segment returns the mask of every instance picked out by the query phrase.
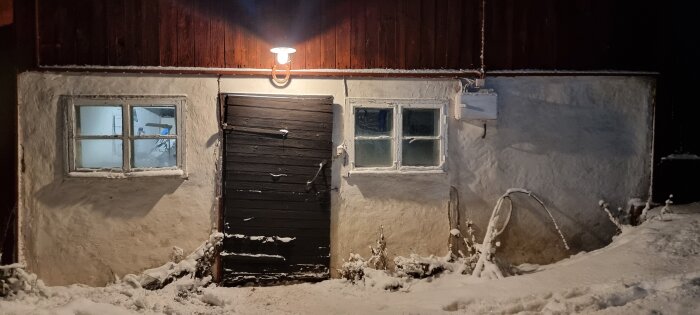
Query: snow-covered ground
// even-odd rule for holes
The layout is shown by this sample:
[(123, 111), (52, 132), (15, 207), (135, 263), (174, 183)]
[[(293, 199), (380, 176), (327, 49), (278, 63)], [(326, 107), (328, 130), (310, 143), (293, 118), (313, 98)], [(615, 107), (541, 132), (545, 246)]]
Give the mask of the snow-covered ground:
[[(636, 228), (625, 227), (609, 246), (596, 251), (576, 255), (552, 265), (535, 267), (533, 273), (496, 280), (486, 280), (458, 274), (443, 274), (439, 277), (407, 282), (400, 291), (392, 292), (371, 285), (372, 281), (353, 285), (343, 280), (332, 280), (314, 284), (302, 284), (272, 287), (204, 288), (201, 294), (179, 295), (177, 285), (188, 285), (189, 279), (182, 279), (158, 291), (139, 290), (125, 284), (96, 288), (77, 285), (46, 288), (44, 294), (23, 294), (8, 300), (0, 300), (0, 314), (130, 314), (135, 313), (164, 314), (430, 314), (453, 313), (482, 314), (548, 313), (555, 314), (583, 313), (608, 314), (697, 314), (700, 307), (700, 204), (672, 206), (673, 213), (664, 216), (664, 220), (652, 219)], [(651, 211), (651, 216), (659, 212), (658, 208)]]

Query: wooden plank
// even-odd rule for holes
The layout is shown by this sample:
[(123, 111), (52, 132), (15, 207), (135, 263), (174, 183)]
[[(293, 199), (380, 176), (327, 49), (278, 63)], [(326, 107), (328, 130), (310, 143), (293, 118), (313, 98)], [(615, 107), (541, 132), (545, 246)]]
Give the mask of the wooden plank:
[[(242, 219), (236, 219), (232, 220), (227, 217), (225, 221), (229, 223), (231, 231), (236, 231), (237, 229), (254, 228), (269, 228), (270, 230), (279, 228), (300, 229), (308, 229), (323, 230), (328, 228), (329, 221), (329, 217), (326, 213), (325, 217), (320, 215), (313, 219), (271, 219), (273, 218), (260, 219), (253, 217)], [(276, 236), (268, 231), (267, 233), (260, 236)], [(282, 237), (286, 236), (291, 237), (295, 235), (276, 235)], [(297, 249), (305, 245), (300, 243)]]
[(349, 69), (351, 66), (351, 52), (350, 54), (351, 46), (351, 25), (352, 17), (351, 19), (352, 7), (351, 0), (338, 0), (335, 9), (335, 18), (337, 22), (335, 29), (336, 33), (335, 58), (336, 60), (335, 69)]
[(397, 0), (386, 0), (380, 2), (378, 6), (379, 18), (379, 41), (377, 59), (378, 67), (384, 68), (397, 69), (397, 42), (396, 18), (397, 10)]
[(234, 1), (219, 1), (221, 5), (221, 15), (228, 18), (221, 18), (222, 22), (222, 26), (224, 34), (224, 41), (223, 45), (224, 53), (223, 52), (224, 63), (223, 67), (231, 68), (236, 67), (234, 60), (234, 56), (235, 52), (234, 48), (235, 44), (235, 33), (238, 33), (235, 29), (237, 26), (232, 17), (235, 8)]
[(141, 13), (139, 24), (143, 32), (140, 45), (142, 50), (141, 64), (147, 66), (158, 66), (160, 62), (160, 54), (159, 41), (160, 37), (159, 20), (159, 14), (160, 10), (159, 5), (159, 1), (138, 1)]
[(463, 53), (460, 49), (460, 43), (462, 28), (461, 29), (462, 0), (448, 0), (446, 7), (446, 16), (447, 26), (445, 39), (446, 43), (445, 49), (446, 53), (446, 59), (444, 64), (444, 68), (451, 69), (459, 69), (459, 62), (460, 54)]
[[(306, 183), (310, 178), (309, 174), (291, 174), (280, 172), (253, 171), (241, 169), (229, 169), (224, 172), (227, 183), (233, 183), (240, 182), (253, 183), (257, 182), (266, 183)], [(325, 174), (330, 178), (330, 172), (326, 171)]]
[[(87, 64), (90, 64), (89, 60), (91, 60), (91, 46), (90, 42), (91, 38), (92, 21), (88, 17), (83, 19), (79, 19), (75, 21), (75, 51), (76, 59)], [(93, 9), (93, 2), (84, 0), (78, 0), (71, 2), (75, 9), (81, 10), (85, 14), (90, 14), (95, 13)], [(97, 1), (94, 3), (100, 5)]]
[(448, 11), (447, 0), (435, 1), (435, 30), (434, 63), (434, 68), (444, 68), (447, 63), (447, 56), (448, 40), (452, 40), (447, 38), (449, 13)]
[(144, 33), (148, 31), (147, 29), (145, 13), (141, 5), (141, 1), (137, 0), (122, 0), (123, 2), (125, 15), (124, 17), (125, 31), (125, 65), (145, 65), (144, 51), (145, 45)]
[(383, 55), (380, 59), (379, 43), (380, 39), (379, 35), (381, 31), (379, 11), (379, 3), (372, 1), (366, 3), (365, 13), (366, 17), (365, 24), (366, 24), (365, 37), (365, 53), (367, 58), (366, 61), (366, 68), (373, 69), (380, 68), (384, 65)]
[(211, 14), (214, 13), (209, 11), (210, 7), (209, 4), (212, 0), (198, 0), (194, 2), (192, 10), (192, 24), (194, 29), (192, 39), (194, 42), (194, 66), (201, 67), (208, 67), (211, 63), (210, 57), (211, 57), (212, 46), (210, 40), (210, 36)]
[(120, 66), (127, 65), (126, 46), (126, 29), (125, 22), (126, 14), (124, 4), (123, 2), (113, 1), (107, 1), (106, 3), (107, 21), (107, 56), (109, 65)]
[(225, 163), (227, 171), (237, 170), (239, 171), (268, 173), (283, 174), (292, 174), (305, 175), (307, 176), (307, 180), (312, 178), (319, 168), (318, 164), (306, 166), (292, 165), (266, 164), (249, 162), (244, 164), (227, 161)]
[(406, 69), (420, 69), (421, 47), (421, 35), (422, 33), (421, 26), (423, 22), (421, 18), (421, 0), (407, 0), (405, 3), (405, 20), (406, 20), (405, 27), (406, 38), (405, 51), (406, 56), (405, 65)]
[(315, 123), (285, 119), (263, 118), (231, 116), (227, 116), (226, 121), (229, 125), (238, 126), (283, 129), (294, 130), (294, 132), (315, 132), (322, 136), (330, 134), (328, 129), (333, 124), (327, 123)]
[(366, 24), (365, 9), (368, 0), (358, 0), (353, 2), (351, 20), (351, 31), (350, 54), (350, 64), (352, 69), (362, 69), (367, 67), (367, 53), (365, 48), (366, 36)]
[[(312, 140), (332, 142), (332, 133), (323, 133), (296, 129), (292, 131), (286, 133), (286, 139)], [(273, 129), (253, 127), (247, 127), (231, 125), (227, 125), (225, 132), (228, 133), (235, 133), (237, 129), (241, 130), (248, 129), (256, 131), (261, 131), (258, 133), (271, 133), (275, 130), (287, 129), (285, 128), (279, 128)], [(240, 133), (251, 134), (251, 132), (238, 132)], [(272, 135), (269, 137), (273, 137)]]
[(317, 149), (330, 151), (332, 147), (332, 143), (328, 141), (323, 141), (299, 139), (281, 139), (268, 137), (268, 136), (236, 132), (232, 132), (227, 139), (227, 144), (236, 145), (248, 145), (259, 146), (259, 145), (280, 147), (290, 149), (298, 148), (303, 149)]
[(226, 66), (224, 58), (225, 50), (225, 44), (226, 28), (223, 10), (224, 10), (224, 4), (225, 0), (209, 0), (209, 10), (211, 18), (210, 25), (210, 37), (209, 41), (211, 46), (209, 62), (208, 67), (213, 67), (222, 68)]
[(406, 69), (407, 37), (407, 28), (409, 23), (413, 23), (415, 21), (409, 21), (407, 18), (407, 1), (397, 1), (396, 8), (396, 57), (395, 55), (397, 69)]
[(321, 0), (308, 0), (303, 2), (309, 12), (310, 12), (310, 19), (305, 23), (307, 26), (307, 30), (309, 37), (305, 43), (305, 59), (306, 57), (305, 65), (305, 69), (317, 69), (321, 68), (321, 41), (323, 36), (321, 32), (321, 28), (322, 26), (320, 17), (321, 15)]
[(270, 219), (294, 219), (299, 220), (312, 219), (316, 219), (323, 215), (328, 216), (328, 212), (315, 212), (303, 211), (287, 210), (265, 209), (250, 209), (235, 207), (224, 214), (232, 220), (241, 220), (253, 217), (261, 220)]
[[(237, 182), (233, 181), (229, 183), (228, 182), (227, 187), (231, 189), (237, 190), (260, 191), (264, 193), (269, 192), (299, 193), (304, 193), (308, 191), (312, 191), (314, 189), (308, 189), (306, 183), (279, 183), (269, 182), (265, 183), (261, 182)], [(322, 180), (320, 184), (324, 184)], [(323, 188), (315, 188), (318, 190)]]
[(335, 7), (339, 2), (335, 0), (326, 0), (321, 2), (319, 13), (322, 33), (320, 35), (320, 68), (327, 69), (332, 69), (336, 67), (336, 26), (338, 21), (334, 13), (336, 8)]
[(178, 54), (177, 66), (184, 67), (190, 67), (195, 66), (195, 30), (193, 18), (193, 14), (194, 0), (179, 0), (177, 8), (177, 46)]
[(248, 68), (256, 68), (258, 64), (259, 58), (257, 47), (258, 41), (253, 30), (256, 25), (255, 20), (259, 18), (259, 7), (254, 5), (249, 5), (244, 1), (240, 1), (238, 8), (239, 10), (239, 15), (237, 16), (239, 23), (243, 26), (242, 33), (242, 46), (243, 50), (241, 53), (241, 67)]
[(228, 96), (226, 102), (226, 104), (230, 106), (239, 106), (257, 108), (255, 107), (264, 108), (286, 109), (307, 112), (319, 112), (332, 113), (333, 111), (332, 103), (322, 103), (317, 100), (308, 99), (278, 98), (248, 97), (234, 97)]
[(177, 46), (177, 34), (178, 30), (177, 26), (178, 20), (178, 10), (174, 0), (159, 0), (159, 7), (158, 32), (159, 36), (158, 42), (159, 50), (159, 66), (176, 66), (178, 58), (177, 55), (178, 51)]
[[(481, 35), (480, 0), (463, 0), (461, 19), (461, 33), (459, 41), (459, 69), (477, 69), (480, 67)], [(486, 34), (489, 41), (496, 32), (489, 28), (492, 24), (487, 24)], [(491, 3), (488, 3), (486, 9), (486, 17), (493, 16), (492, 11), (490, 7)], [(490, 57), (490, 54), (485, 54), (485, 57)], [(492, 53), (500, 53), (496, 51)]]
[(320, 204), (309, 202), (297, 202), (289, 201), (281, 202), (274, 200), (246, 200), (238, 199), (227, 196), (224, 199), (227, 209), (234, 209), (238, 208), (255, 209), (280, 210), (291, 210), (298, 211), (317, 212), (323, 210)]
[(317, 150), (293, 148), (287, 148), (270, 146), (256, 145), (248, 145), (232, 144), (227, 146), (227, 152), (238, 153), (253, 153), (263, 155), (286, 155), (296, 157), (301, 157), (318, 158), (319, 160), (330, 159), (332, 156), (328, 150)]
[[(43, 65), (54, 65), (59, 64), (58, 51), (60, 48), (60, 41), (58, 27), (53, 26), (59, 23), (60, 14), (55, 14), (59, 3), (52, 1), (50, 2), (42, 3), (37, 7), (38, 13), (37, 30), (36, 30), (39, 41), (37, 49), (39, 50), (40, 64)], [(33, 36), (35, 34), (24, 34), (26, 37)], [(32, 21), (34, 18), (32, 14)]]
[(272, 41), (275, 40), (274, 35), (274, 24), (270, 22), (275, 20), (274, 11), (274, 7), (275, 1), (260, 1), (256, 2), (257, 12), (256, 18), (252, 26), (255, 31), (250, 34), (254, 35), (257, 59), (257, 63), (252, 65), (253, 68), (266, 69), (271, 69), (275, 61), (274, 56), (270, 51), (273, 47)]
[(316, 228), (290, 228), (278, 227), (274, 228), (258, 227), (240, 227), (225, 229), (225, 233), (230, 234), (236, 233), (244, 235), (275, 235), (287, 237), (313, 237), (322, 233), (328, 233), (328, 228), (327, 226), (323, 228), (320, 227)]
[(421, 0), (421, 27), (420, 31), (421, 35), (420, 50), (421, 48), (420, 61), (420, 68), (425, 69), (435, 69), (435, 50), (436, 46), (435, 33), (436, 26), (435, 17), (435, 0)]
[(0, 27), (13, 24), (14, 20), (13, 7), (13, 0), (0, 0)]
[[(226, 152), (225, 155), (226, 162), (247, 163), (253, 161), (257, 164), (285, 165), (294, 166), (309, 166), (318, 167), (320, 160), (313, 158), (304, 158), (282, 157), (272, 155), (265, 155), (265, 156), (250, 154), (236, 153)], [(284, 178), (280, 178), (276, 181), (287, 181), (288, 179)], [(268, 180), (270, 178), (264, 177)]]
[(247, 117), (256, 118), (279, 117), (283, 117), (288, 120), (312, 122), (332, 123), (333, 114), (331, 113), (317, 112), (282, 109), (262, 108), (237, 106), (228, 106), (226, 116), (229, 117)]

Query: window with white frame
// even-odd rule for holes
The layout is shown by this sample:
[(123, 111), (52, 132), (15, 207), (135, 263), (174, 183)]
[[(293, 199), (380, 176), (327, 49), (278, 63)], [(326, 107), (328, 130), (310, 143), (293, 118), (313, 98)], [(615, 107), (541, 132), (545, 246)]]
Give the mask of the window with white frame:
[(366, 99), (349, 99), (349, 103), (353, 124), (353, 142), (351, 148), (351, 164), (354, 171), (442, 171), (445, 159), (446, 109), (446, 101), (430, 100), (388, 100)]
[(67, 122), (66, 134), (67, 142), (67, 168), (70, 176), (92, 176), (107, 173), (111, 176), (118, 176), (184, 175), (183, 116), (184, 97), (69, 96), (67, 100), (66, 112)]

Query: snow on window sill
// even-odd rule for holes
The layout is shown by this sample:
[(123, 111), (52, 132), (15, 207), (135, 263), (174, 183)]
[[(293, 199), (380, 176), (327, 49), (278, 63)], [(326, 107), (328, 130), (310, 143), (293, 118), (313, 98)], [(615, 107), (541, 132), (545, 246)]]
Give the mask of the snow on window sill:
[(107, 171), (74, 171), (67, 174), (68, 177), (79, 178), (125, 178), (148, 177), (179, 177), (185, 179), (189, 178), (187, 174), (183, 169), (155, 169), (153, 170), (141, 170), (129, 172)]

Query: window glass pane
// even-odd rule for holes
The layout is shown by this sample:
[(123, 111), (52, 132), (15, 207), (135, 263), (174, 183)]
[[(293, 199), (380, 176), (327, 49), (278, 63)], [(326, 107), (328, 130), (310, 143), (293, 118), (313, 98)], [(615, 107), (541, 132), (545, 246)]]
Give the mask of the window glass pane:
[(440, 147), (439, 140), (420, 140), (415, 139), (411, 140), (402, 140), (402, 165), (407, 166), (439, 166), (439, 155)]
[(132, 121), (132, 132), (134, 136), (147, 135), (177, 135), (176, 124), (176, 110), (175, 106), (142, 106), (140, 107), (132, 107), (131, 119)]
[(377, 136), (384, 135), (389, 136), (392, 134), (393, 124), (393, 109), (387, 108), (359, 108), (355, 108), (355, 136)]
[(393, 165), (392, 153), (392, 140), (388, 139), (384, 139), (380, 140), (355, 140), (355, 167), (385, 167)]
[(75, 149), (76, 157), (76, 168), (122, 168), (122, 140), (116, 139), (84, 139), (82, 140), (77, 140)]
[(132, 154), (133, 168), (148, 168), (171, 167), (177, 166), (177, 156), (176, 139), (137, 139), (133, 141)]
[(82, 136), (87, 135), (122, 135), (122, 111), (121, 106), (76, 106), (76, 135)]
[(403, 136), (439, 136), (439, 118), (440, 116), (439, 109), (403, 109), (402, 113), (403, 127)]

